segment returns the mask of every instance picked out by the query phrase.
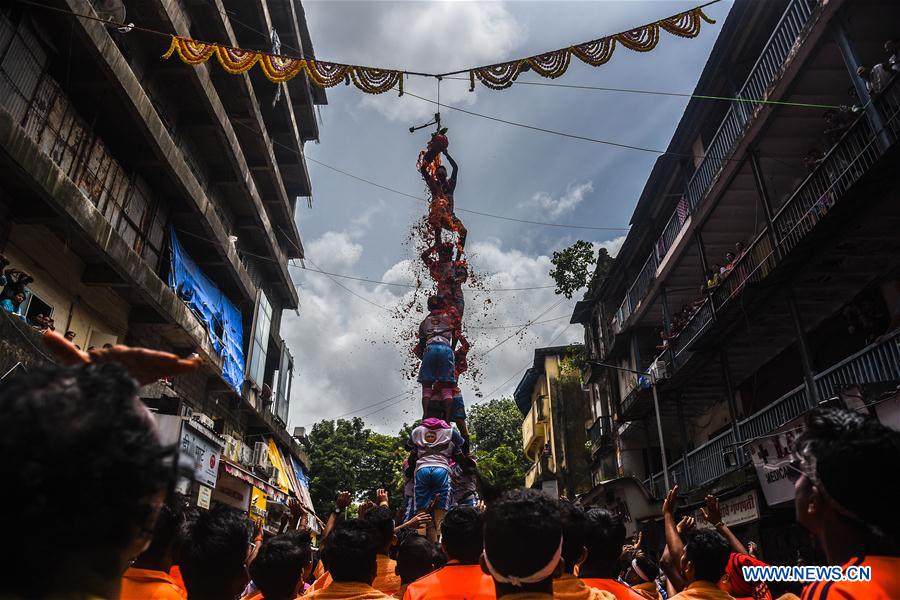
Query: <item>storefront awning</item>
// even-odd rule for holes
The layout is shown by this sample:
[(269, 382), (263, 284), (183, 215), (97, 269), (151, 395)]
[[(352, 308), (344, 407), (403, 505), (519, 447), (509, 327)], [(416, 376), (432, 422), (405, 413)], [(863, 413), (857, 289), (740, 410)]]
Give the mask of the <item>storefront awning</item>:
[(232, 476), (242, 480), (266, 492), (267, 496), (281, 502), (286, 502), (288, 495), (271, 484), (227, 459), (223, 458), (220, 463), (222, 470)]

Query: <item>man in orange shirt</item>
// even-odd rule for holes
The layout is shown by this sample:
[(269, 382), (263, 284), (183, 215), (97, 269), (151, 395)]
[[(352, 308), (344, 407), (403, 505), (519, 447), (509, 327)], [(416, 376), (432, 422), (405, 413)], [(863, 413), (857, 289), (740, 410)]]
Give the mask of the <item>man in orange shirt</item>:
[[(116, 359), (107, 364), (88, 364), (91, 360), (54, 331), (55, 342), (79, 360), (60, 360), (68, 364), (81, 363), (71, 367), (48, 366), (10, 375), (0, 382), (0, 427), (0, 453), (11, 466), (4, 478), (8, 501), (27, 498), (3, 527), (8, 542), (3, 556), (4, 596), (34, 599), (88, 597), (115, 599), (119, 596), (122, 575), (131, 560), (146, 550), (173, 471), (170, 456), (160, 442), (152, 415), (138, 399), (135, 378)], [(142, 368), (158, 368), (157, 377), (177, 371), (178, 358), (164, 353), (152, 353), (152, 359), (143, 363)], [(132, 349), (147, 357), (148, 350), (119, 347), (118, 356), (131, 356)]]
[(408, 586), (412, 583), (434, 571), (435, 546), (425, 538), (415, 533), (411, 533), (398, 545), (396, 555), (396, 574), (401, 580), (401, 586), (395, 597), (402, 599)]
[(476, 509), (466, 506), (457, 506), (448, 512), (441, 525), (441, 545), (449, 560), (446, 566), (408, 585), (403, 600), (495, 600), (494, 580), (482, 571), (479, 561), (483, 548), (482, 516)]
[(122, 578), (120, 600), (185, 600), (187, 594), (169, 574), (173, 561), (173, 556), (180, 539), (181, 530), (184, 523), (184, 514), (182, 505), (176, 500), (163, 505), (153, 533), (153, 538), (149, 546), (125, 572)]
[(671, 598), (671, 600), (734, 600), (731, 595), (719, 588), (718, 583), (725, 574), (727, 564), (731, 554), (730, 544), (716, 531), (706, 529), (693, 532), (685, 545), (680, 564), (680, 571), (687, 585), (683, 590)]
[(795, 509), (798, 522), (814, 535), (829, 564), (871, 568), (871, 581), (816, 582), (807, 586), (802, 595), (803, 600), (895, 600), (900, 597), (900, 528), (896, 505), (900, 487), (896, 474), (890, 471), (900, 464), (900, 433), (885, 426), (875, 419), (853, 411), (836, 409), (816, 409), (807, 414), (805, 430), (795, 443)]
[(304, 582), (311, 569), (311, 538), (307, 531), (291, 530), (274, 537), (263, 543), (256, 557), (249, 567), (249, 573), (260, 593), (259, 597), (265, 600), (293, 600), (301, 594)]
[(323, 557), (333, 581), (325, 588), (310, 592), (304, 597), (313, 600), (388, 600), (390, 596), (371, 587), (377, 572), (376, 554), (377, 550), (371, 525), (358, 520), (351, 520), (338, 525), (328, 538), (328, 542), (323, 551)]
[(588, 586), (585, 582), (574, 575), (575, 568), (583, 562), (587, 555), (585, 544), (587, 533), (586, 528), (587, 520), (583, 510), (569, 502), (561, 501), (559, 505), (563, 528), (563, 547), (562, 551), (563, 567), (563, 572), (560, 577), (554, 580), (553, 587), (553, 595), (555, 599), (572, 600), (616, 600), (612, 593)]
[(541, 492), (529, 489), (517, 489), (505, 493), (500, 499), (489, 506), (485, 514), (484, 537), (484, 550), (481, 560), (482, 568), (494, 578), (496, 598), (510, 600), (549, 600), (553, 598), (553, 580), (563, 572), (561, 556), (563, 544), (561, 519), (557, 502)]
[(180, 566), (187, 589), (189, 600), (218, 600), (238, 597), (250, 580), (246, 565), (253, 548), (251, 541), (255, 530), (247, 514), (223, 505), (218, 505), (211, 510), (202, 512), (192, 526), (180, 554)]
[(400, 590), (401, 580), (396, 571), (397, 563), (390, 558), (391, 547), (396, 543), (396, 537), (394, 533), (394, 526), (393, 513), (387, 505), (381, 505), (373, 508), (366, 513), (362, 520), (372, 527), (372, 534), (377, 551), (376, 559), (377, 569), (376, 577), (372, 583), (372, 587), (388, 595), (394, 595)]
[(590, 587), (609, 592), (618, 600), (644, 600), (642, 596), (626, 585), (617, 581), (618, 570), (617, 565), (626, 537), (626, 533), (624, 525), (619, 517), (606, 509), (595, 508), (586, 513), (586, 543), (587, 554), (579, 570), (579, 577)]

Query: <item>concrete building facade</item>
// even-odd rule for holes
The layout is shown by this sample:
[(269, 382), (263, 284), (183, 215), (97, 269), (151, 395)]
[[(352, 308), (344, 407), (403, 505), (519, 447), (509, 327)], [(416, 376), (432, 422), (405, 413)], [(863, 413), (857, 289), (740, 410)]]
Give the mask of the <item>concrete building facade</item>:
[[(290, 260), (304, 257), (295, 215), (296, 202), (312, 195), (303, 144), (318, 137), (315, 107), (326, 102), (325, 93), (301, 76), (278, 87), (256, 72), (233, 76), (211, 65), (192, 66), (160, 59), (171, 39), (136, 29), (129, 32), (80, 15), (98, 17), (101, 4), (85, 0), (55, 0), (50, 9), (9, 2), (0, 12), (0, 249), (12, 266), (34, 277), (19, 318), (4, 313), (0, 365), (3, 373), (20, 362), (25, 369), (49, 360), (29, 323), (39, 314), (53, 317), (57, 330), (72, 330), (81, 348), (123, 342), (185, 354), (196, 351), (204, 360), (202, 372), (143, 389), (142, 396), (158, 412), (197, 417), (221, 443), (221, 457), (265, 485), (276, 474), (251, 449), (271, 439), (284, 456), (307, 462), (303, 449), (286, 430), (294, 361), (280, 334), (282, 311), (300, 309), (300, 300), (288, 268)], [(271, 48), (270, 32), (278, 32), (285, 53), (314, 55), (300, 0), (275, 0), (188, 2), (181, 0), (123, 1), (124, 18), (144, 28), (237, 46)], [(239, 314), (245, 379), (230, 383), (223, 372), (223, 356), (210, 327), (170, 283), (173, 236), (201, 274)]]
[[(607, 277), (576, 309), (571, 321), (583, 324), (589, 363), (583, 375), (592, 393), (593, 424), (589, 428), (594, 489), (585, 501), (615, 503), (621, 494), (634, 495), (638, 484), (647, 504), (657, 506), (666, 491), (651, 390), (645, 379), (657, 380), (669, 485), (679, 485), (691, 511), (708, 492), (737, 506), (739, 535), (762, 541), (768, 563), (789, 564), (802, 542), (793, 519), (792, 491), (772, 492), (779, 479), (768, 463), (785, 449), (807, 410), (824, 404), (862, 409), (896, 425), (896, 389), (900, 379), (900, 234), (900, 180), (897, 176), (900, 93), (897, 76), (883, 70), (873, 84), (856, 75), (860, 65), (877, 71), (889, 65), (883, 43), (894, 38), (900, 5), (876, 0), (785, 0), (766, 2), (738, 0), (734, 4), (697, 85), (697, 94), (734, 98), (730, 101), (690, 100), (665, 154), (657, 160), (635, 209), (629, 234)], [(775, 440), (783, 442), (781, 448), (764, 449)]]

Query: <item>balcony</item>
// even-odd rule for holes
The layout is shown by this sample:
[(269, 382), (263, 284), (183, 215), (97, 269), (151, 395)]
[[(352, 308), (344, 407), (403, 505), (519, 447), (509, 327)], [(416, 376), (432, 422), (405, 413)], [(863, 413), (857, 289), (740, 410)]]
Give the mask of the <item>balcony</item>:
[(791, 0), (758, 59), (737, 95), (744, 100), (732, 104), (709, 144), (703, 159), (688, 182), (682, 198), (663, 230), (654, 247), (628, 291), (611, 324), (614, 332), (619, 334), (630, 316), (637, 311), (651, 287), (659, 266), (667, 262), (669, 253), (675, 245), (691, 216), (718, 180), (731, 155), (763, 105), (759, 100), (768, 100), (773, 85), (777, 82), (793, 55), (792, 51), (812, 16), (817, 4), (816, 0)]
[(537, 402), (533, 403), (531, 408), (522, 423), (522, 430), (523, 450), (526, 456), (533, 456), (538, 453), (545, 443), (545, 434), (543, 424), (546, 420), (543, 408), (544, 398), (538, 397)]
[(602, 416), (597, 418), (588, 430), (587, 434), (591, 444), (591, 453), (592, 459), (603, 451), (613, 447), (612, 435), (612, 425), (611, 418), (607, 416)]
[(555, 467), (552, 456), (548, 455), (541, 455), (531, 466), (526, 473), (525, 478), (525, 487), (530, 488), (540, 486), (542, 481), (548, 478), (552, 479), (555, 475)]
[[(895, 384), (900, 382), (900, 331), (895, 331), (885, 339), (869, 346), (815, 376), (814, 381), (821, 398), (829, 398), (852, 386), (872, 384)], [(684, 461), (680, 460), (670, 466), (670, 484), (677, 483), (685, 489), (700, 487), (726, 474), (742, 467), (747, 462), (741, 452), (735, 452), (736, 466), (726, 465), (725, 455), (728, 450), (739, 445), (734, 438), (733, 431), (728, 430), (687, 454)], [(805, 386), (801, 384), (768, 406), (738, 423), (738, 429), (742, 441), (748, 441), (767, 434), (805, 413), (812, 407)], [(655, 497), (662, 497), (665, 493), (661, 471), (643, 482)]]
[[(766, 228), (752, 241), (744, 255), (738, 259), (732, 271), (708, 297), (675, 338), (670, 340), (671, 355), (668, 350), (658, 358), (670, 360), (670, 374), (676, 371), (688, 361), (693, 342), (701, 337), (731, 305), (746, 304), (741, 298), (745, 291), (752, 289), (768, 277), (789, 257), (791, 252), (806, 240), (828, 213), (846, 197), (847, 193), (875, 164), (889, 150), (878, 145), (878, 132), (874, 132), (866, 115), (860, 115), (827, 154), (816, 169), (805, 178), (773, 217), (774, 235)], [(896, 77), (874, 103), (885, 119), (887, 129), (894, 133), (895, 141), (900, 128), (900, 77)]]

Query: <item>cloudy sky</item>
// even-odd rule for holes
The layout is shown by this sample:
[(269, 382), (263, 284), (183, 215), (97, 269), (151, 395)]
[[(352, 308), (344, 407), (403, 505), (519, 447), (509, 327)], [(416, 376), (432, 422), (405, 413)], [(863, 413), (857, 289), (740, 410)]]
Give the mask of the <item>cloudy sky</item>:
[[(426, 211), (425, 203), (345, 176), (320, 163), (409, 194), (425, 197), (425, 189), (414, 164), (427, 139), (428, 133), (409, 134), (408, 127), (429, 121), (436, 105), (407, 95), (369, 96), (343, 85), (328, 90), (328, 105), (321, 108), (320, 143), (307, 146), (314, 192), (312, 209), (298, 203), (298, 222), (307, 254), (306, 267), (391, 284), (376, 284), (293, 269), (301, 300), (300, 316), (286, 312), (281, 330), (296, 360), (289, 426), (306, 426), (325, 418), (361, 416), (374, 429), (389, 433), (415, 418), (420, 403), (409, 351), (426, 293), (409, 287), (417, 278), (415, 243), (410, 242), (411, 229)], [(441, 112), (460, 171), (456, 207), (519, 219), (599, 228), (581, 229), (526, 224), (460, 212), (469, 232), (467, 250), (478, 288), (467, 291), (466, 322), (473, 373), (460, 382), (467, 404), (511, 394), (537, 347), (582, 340), (581, 327), (567, 325), (574, 301), (554, 295), (549, 273), (551, 253), (584, 238), (615, 253), (623, 241), (630, 215), (657, 155), (547, 134), (443, 108)], [(644, 24), (692, 7), (694, 2), (638, 0), (597, 1), (441, 2), (304, 0), (304, 5), (317, 56), (321, 59), (432, 72), (453, 70), (534, 54)], [(567, 133), (653, 148), (665, 148), (687, 102), (682, 98), (524, 85), (497, 92), (479, 86), (470, 94), (467, 81), (445, 80), (440, 87), (440, 102), (480, 114)], [(691, 93), (718, 33), (719, 25), (705, 25), (699, 38), (687, 41), (663, 33), (657, 50), (644, 55), (619, 48), (610, 63), (595, 69), (574, 60), (566, 75), (556, 83)], [(405, 90), (427, 99), (438, 99), (436, 81), (410, 77)], [(727, 0), (706, 9), (720, 24), (732, 4)], [(533, 74), (524, 74), (521, 82), (550, 82)]]

